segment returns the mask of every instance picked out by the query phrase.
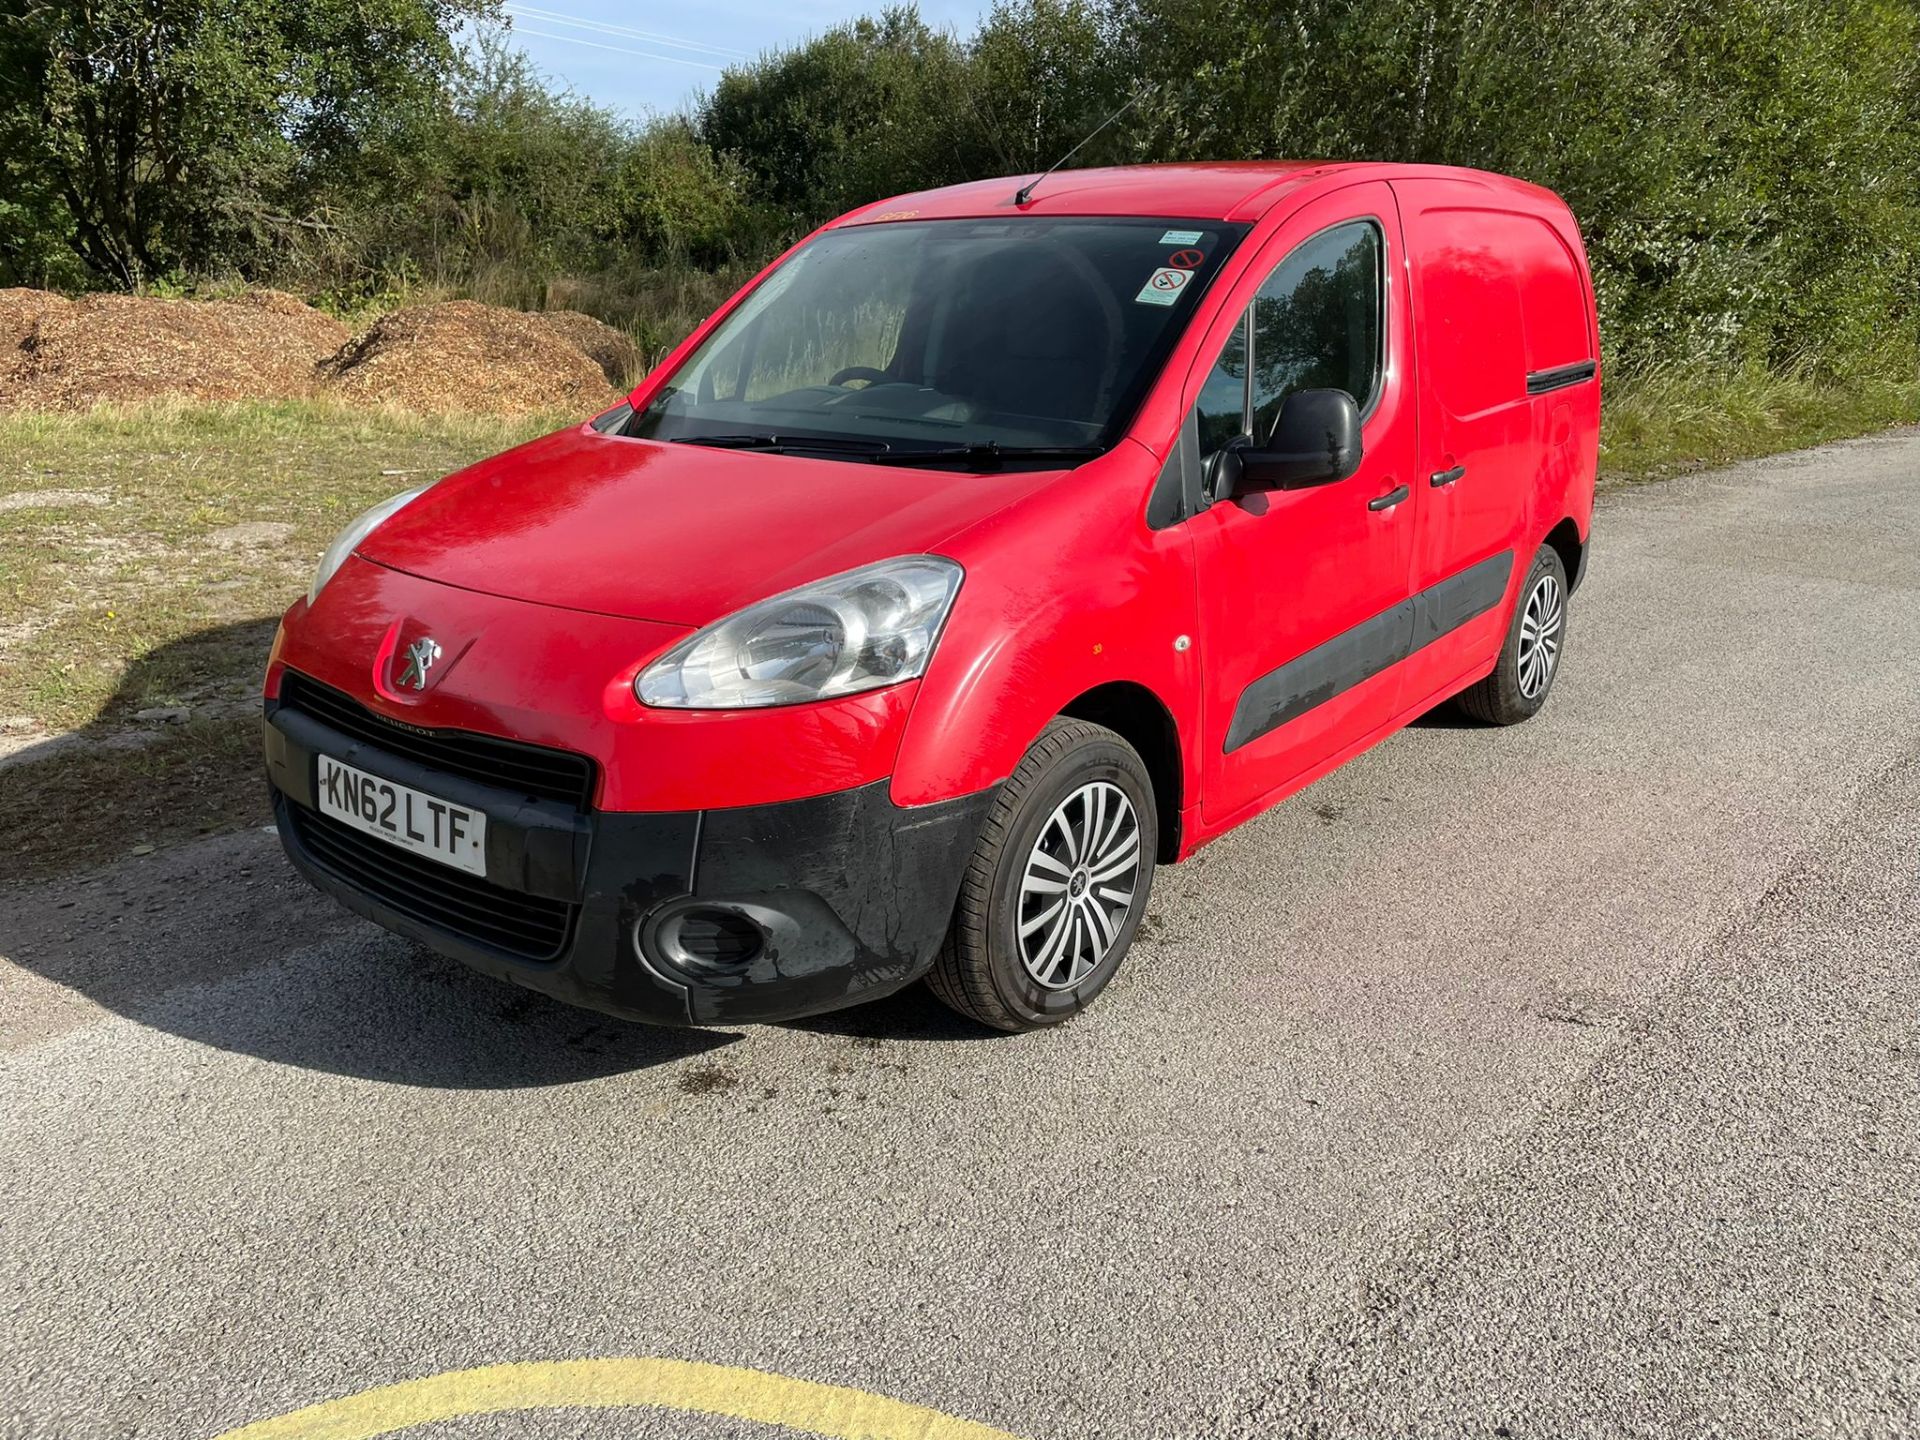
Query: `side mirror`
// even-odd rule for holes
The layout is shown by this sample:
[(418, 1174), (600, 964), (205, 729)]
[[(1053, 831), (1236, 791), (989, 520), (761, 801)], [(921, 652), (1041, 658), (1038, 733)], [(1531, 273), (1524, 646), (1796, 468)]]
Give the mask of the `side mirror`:
[(1212, 498), (1220, 500), (1254, 487), (1288, 490), (1314, 487), (1347, 478), (1357, 470), (1362, 456), (1361, 424), (1358, 407), (1351, 395), (1339, 389), (1307, 389), (1288, 395), (1265, 446), (1256, 448), (1243, 442), (1221, 452), (1216, 461)]

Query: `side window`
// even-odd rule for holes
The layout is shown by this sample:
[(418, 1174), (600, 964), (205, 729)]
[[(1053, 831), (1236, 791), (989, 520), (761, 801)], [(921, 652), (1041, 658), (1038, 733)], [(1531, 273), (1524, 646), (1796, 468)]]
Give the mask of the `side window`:
[(1212, 456), (1235, 437), (1245, 433), (1248, 396), (1246, 363), (1248, 316), (1243, 314), (1216, 365), (1205, 381), (1195, 408), (1202, 456)]
[(1371, 404), (1381, 374), (1382, 290), (1382, 249), (1378, 227), (1361, 222), (1334, 228), (1305, 242), (1282, 263), (1262, 288), (1253, 305), (1253, 436), (1264, 441), (1286, 396), (1303, 388), (1334, 388), (1348, 391), (1363, 411)]
[(1304, 388), (1346, 389), (1364, 411), (1373, 401), (1383, 374), (1384, 255), (1380, 229), (1369, 220), (1336, 226), (1304, 242), (1286, 257), (1264, 284), (1206, 382), (1197, 406), (1202, 455), (1211, 455), (1239, 433), (1264, 441), (1288, 395)]

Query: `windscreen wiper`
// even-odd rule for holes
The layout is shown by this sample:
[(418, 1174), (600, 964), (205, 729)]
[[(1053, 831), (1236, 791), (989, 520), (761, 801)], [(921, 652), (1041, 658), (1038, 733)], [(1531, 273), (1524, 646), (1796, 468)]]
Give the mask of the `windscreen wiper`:
[(726, 433), (717, 435), (668, 437), (670, 442), (713, 447), (777, 452), (808, 451), (855, 454), (865, 457), (878, 458), (887, 454), (891, 448), (887, 442), (846, 437), (811, 437), (792, 435), (766, 435), (750, 433)]
[(913, 465), (934, 462), (960, 461), (995, 468), (1008, 461), (1067, 459), (1089, 459), (1104, 453), (1107, 447), (1094, 445), (1074, 446), (1004, 446), (992, 441), (982, 443), (890, 452), (873, 456), (872, 461), (877, 464)]

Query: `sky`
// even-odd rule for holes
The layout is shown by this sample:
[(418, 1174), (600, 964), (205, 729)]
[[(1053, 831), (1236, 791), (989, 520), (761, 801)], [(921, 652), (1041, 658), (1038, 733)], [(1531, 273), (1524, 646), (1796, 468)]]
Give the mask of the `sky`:
[[(724, 67), (805, 39), (849, 19), (880, 10), (885, 0), (684, 0), (678, 4), (640, 0), (504, 0), (516, 42), (551, 79), (599, 103), (635, 118), (685, 108), (699, 91), (710, 88)], [(927, 23), (968, 35), (988, 8), (988, 0), (920, 0), (919, 9)]]

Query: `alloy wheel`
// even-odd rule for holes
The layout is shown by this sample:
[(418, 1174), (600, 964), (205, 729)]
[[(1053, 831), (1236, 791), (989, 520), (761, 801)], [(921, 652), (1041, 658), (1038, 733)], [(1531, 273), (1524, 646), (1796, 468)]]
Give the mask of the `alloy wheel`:
[(1044, 989), (1070, 989), (1095, 971), (1111, 953), (1128, 917), (1142, 868), (1140, 824), (1132, 802), (1118, 786), (1106, 781), (1091, 781), (1074, 790), (1050, 814), (1030, 852), (1021, 880), (1017, 926), (1021, 960), (1029, 976)]
[(1559, 649), (1564, 616), (1564, 605), (1559, 582), (1552, 573), (1541, 576), (1526, 599), (1518, 638), (1517, 657), (1518, 684), (1522, 695), (1529, 701), (1537, 699), (1544, 693), (1552, 677)]

